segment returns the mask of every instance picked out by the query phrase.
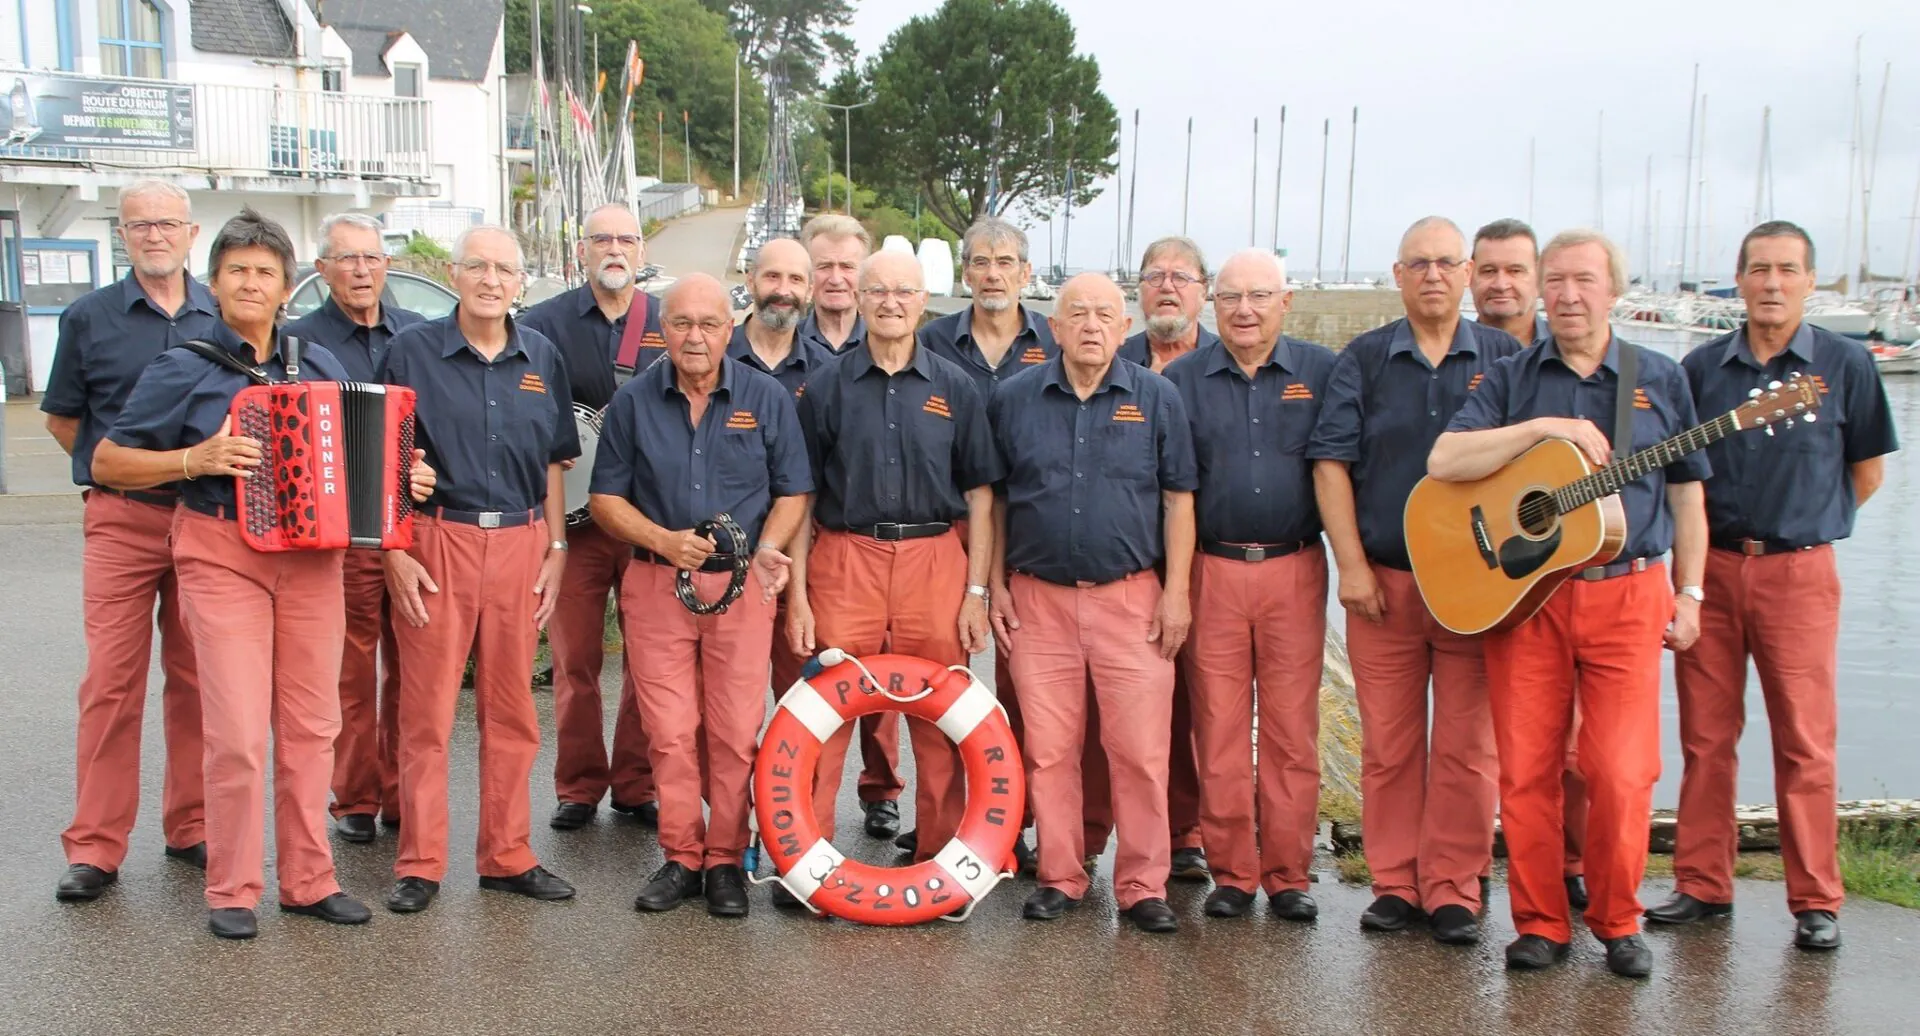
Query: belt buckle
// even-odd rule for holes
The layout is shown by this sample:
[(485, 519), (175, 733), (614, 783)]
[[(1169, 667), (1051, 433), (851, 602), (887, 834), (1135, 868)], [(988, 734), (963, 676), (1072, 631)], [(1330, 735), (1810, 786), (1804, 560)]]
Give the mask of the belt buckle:
[(879, 523), (874, 526), (874, 539), (882, 541), (899, 541), (903, 539), (902, 526), (898, 523)]
[(1763, 556), (1767, 553), (1765, 541), (1753, 538), (1748, 538), (1740, 541), (1741, 551), (1743, 555), (1751, 557)]
[(477, 513), (477, 526), (482, 529), (498, 529), (501, 524), (502, 512), (493, 511)]
[(1244, 560), (1247, 562), (1261, 562), (1265, 560), (1267, 555), (1267, 551), (1265, 547), (1252, 547), (1250, 548), (1243, 548)]

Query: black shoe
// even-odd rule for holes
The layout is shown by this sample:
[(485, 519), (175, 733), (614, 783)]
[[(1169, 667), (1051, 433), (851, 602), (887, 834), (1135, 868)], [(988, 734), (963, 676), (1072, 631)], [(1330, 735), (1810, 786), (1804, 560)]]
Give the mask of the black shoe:
[(683, 901), (701, 894), (703, 885), (702, 874), (675, 862), (668, 862), (657, 870), (635, 900), (635, 909), (645, 912), (660, 912), (674, 909)]
[(558, 830), (576, 830), (591, 822), (597, 810), (597, 804), (561, 801), (557, 805), (549, 820), (550, 828)]
[(863, 809), (865, 814), (864, 829), (868, 836), (878, 839), (893, 839), (899, 832), (900, 815), (897, 803), (891, 800), (880, 801), (863, 803)]
[(1570, 950), (1569, 944), (1556, 942), (1540, 935), (1523, 935), (1506, 948), (1506, 965), (1509, 970), (1543, 970), (1564, 959)]
[(1610, 940), (1602, 940), (1607, 949), (1606, 962), (1608, 969), (1617, 975), (1630, 978), (1645, 978), (1651, 975), (1655, 955), (1639, 935), (1635, 934)]
[(164, 851), (166, 857), (182, 862), (202, 870), (207, 867), (207, 844), (203, 841), (184, 847), (166, 846)]
[(1472, 912), (1462, 905), (1450, 904), (1434, 911), (1430, 920), (1433, 936), (1437, 942), (1448, 945), (1475, 945), (1481, 940), (1481, 929)]
[(1585, 910), (1589, 905), (1589, 895), (1582, 875), (1571, 875), (1564, 879), (1566, 892), (1571, 909), (1576, 910)]
[(398, 880), (386, 899), (386, 906), (390, 911), (398, 913), (411, 913), (423, 911), (430, 905), (440, 888), (439, 882), (418, 877), (403, 877)]
[(647, 827), (657, 828), (659, 817), (659, 805), (657, 801), (647, 801), (634, 805), (624, 804), (617, 801), (611, 801), (609, 807), (614, 812), (634, 818)]
[(257, 934), (257, 920), (254, 910), (247, 908), (219, 908), (209, 910), (208, 926), (211, 932), (219, 938), (234, 940), (253, 939)]
[(372, 915), (368, 907), (342, 892), (337, 892), (314, 903), (302, 906), (281, 902), (279, 906), (282, 912), (315, 917), (333, 924), (354, 925), (368, 923)]
[(1254, 893), (1230, 886), (1219, 886), (1209, 893), (1204, 902), (1203, 909), (1205, 916), (1223, 918), (1236, 918), (1245, 916), (1250, 909), (1254, 900)]
[(56, 891), (56, 900), (63, 902), (83, 902), (95, 900), (110, 886), (117, 884), (118, 878), (117, 871), (107, 871), (88, 864), (74, 864), (69, 867), (58, 883)]
[(1154, 933), (1169, 933), (1178, 930), (1177, 916), (1165, 900), (1158, 898), (1150, 898), (1136, 903), (1125, 911), (1126, 917), (1143, 932)]
[(1023, 831), (1016, 838), (1013, 848), (1016, 866), (1017, 876), (1032, 877), (1037, 874), (1037, 854), (1034, 848), (1029, 845)]
[(541, 901), (555, 901), (573, 898), (576, 893), (574, 886), (537, 865), (527, 871), (511, 877), (479, 877), (480, 889), (512, 893)]
[(1685, 893), (1676, 892), (1665, 902), (1644, 911), (1644, 916), (1649, 920), (1657, 923), (1675, 925), (1692, 923), (1709, 917), (1730, 915), (1734, 909), (1731, 903), (1708, 903)]
[(379, 818), (379, 824), (387, 829), (397, 831), (401, 826), (401, 819), (397, 816), (390, 814), (383, 813)]
[(1308, 893), (1298, 890), (1287, 890), (1269, 897), (1269, 906), (1272, 913), (1279, 918), (1290, 921), (1304, 923), (1316, 922), (1318, 913), (1317, 904)]
[(373, 814), (342, 814), (335, 819), (335, 826), (342, 840), (351, 843), (370, 843), (376, 839), (376, 822)]
[(1799, 911), (1796, 915), (1795, 945), (1805, 950), (1833, 950), (1841, 946), (1841, 937), (1836, 914), (1822, 910)]
[(1421, 911), (1403, 898), (1397, 895), (1387, 894), (1378, 897), (1360, 917), (1359, 924), (1362, 930), (1387, 933), (1402, 931), (1421, 916)]
[(918, 848), (917, 829), (907, 831), (894, 838), (894, 844), (901, 852), (909, 854), (916, 853)]
[(1490, 896), (1491, 888), (1491, 878), (1486, 876), (1481, 876), (1478, 880), (1480, 902), (1483, 910)]
[(771, 897), (773, 905), (777, 908), (785, 910), (794, 910), (803, 909), (803, 902), (796, 896), (783, 884), (777, 881), (772, 884)]
[(746, 917), (749, 911), (749, 904), (743, 868), (738, 865), (720, 865), (706, 869), (704, 879), (704, 893), (709, 915), (719, 917)]
[(1204, 849), (1196, 847), (1173, 850), (1172, 854), (1169, 878), (1173, 880), (1200, 882), (1209, 881), (1212, 877)]
[(1080, 901), (1067, 896), (1063, 891), (1049, 887), (1044, 887), (1035, 891), (1025, 902), (1022, 913), (1024, 918), (1031, 920), (1053, 920), (1059, 918), (1068, 910), (1078, 905)]

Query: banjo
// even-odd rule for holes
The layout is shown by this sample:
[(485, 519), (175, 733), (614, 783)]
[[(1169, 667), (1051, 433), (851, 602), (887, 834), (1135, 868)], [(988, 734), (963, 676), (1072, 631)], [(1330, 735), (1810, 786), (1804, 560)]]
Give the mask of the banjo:
[[(597, 409), (575, 402), (572, 412), (582, 453), (573, 466), (563, 472), (565, 526), (572, 528), (590, 523), (589, 494), (598, 440), (601, 436), (605, 407)], [(639, 372), (638, 362), (643, 346), (651, 299), (647, 292), (636, 290), (618, 346), (614, 363), (616, 391)]]

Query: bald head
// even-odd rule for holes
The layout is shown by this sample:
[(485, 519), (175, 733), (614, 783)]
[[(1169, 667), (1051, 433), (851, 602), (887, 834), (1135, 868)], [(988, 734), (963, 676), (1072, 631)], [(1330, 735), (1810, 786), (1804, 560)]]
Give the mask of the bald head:
[(1231, 255), (1222, 266), (1215, 280), (1214, 307), (1218, 334), (1229, 347), (1251, 354), (1263, 349), (1270, 349), (1279, 339), (1291, 298), (1287, 288), (1284, 263), (1273, 252), (1257, 249), (1245, 249)]
[(883, 251), (868, 257), (859, 267), (858, 286), (862, 288), (872, 285), (891, 287), (908, 286), (921, 289), (924, 285), (924, 274), (917, 257), (906, 253), (889, 251)]
[(1268, 250), (1249, 248), (1232, 253), (1222, 266), (1217, 279), (1223, 284), (1228, 280), (1231, 273), (1236, 280), (1257, 282), (1271, 290), (1284, 290), (1286, 281), (1285, 265), (1277, 255)]
[(859, 310), (866, 323), (870, 342), (876, 345), (902, 343), (912, 339), (925, 309), (924, 274), (916, 256), (900, 252), (882, 251), (869, 257), (861, 264), (858, 277)]
[(719, 280), (705, 273), (692, 273), (679, 278), (663, 295), (663, 320), (676, 315), (687, 315), (699, 320), (716, 312), (731, 321), (731, 303), (727, 289)]
[(1453, 221), (1439, 216), (1431, 216), (1415, 221), (1403, 235), (1393, 272), (1408, 318), (1425, 323), (1447, 323), (1457, 320), (1461, 302), (1472, 274), (1465, 235)]
[(1403, 259), (1408, 258), (1410, 245), (1417, 243), (1443, 243), (1451, 247), (1454, 253), (1462, 255), (1468, 250), (1464, 233), (1455, 222), (1445, 217), (1434, 215), (1421, 218), (1410, 225), (1401, 240), (1398, 255)]
[(1117, 301), (1124, 305), (1124, 293), (1110, 277), (1101, 273), (1088, 272), (1076, 275), (1066, 281), (1059, 292), (1056, 311), (1067, 308), (1070, 303), (1084, 299), (1095, 303)]
[(802, 266), (807, 265), (809, 258), (806, 249), (798, 240), (784, 237), (771, 239), (763, 244), (757, 251), (753, 266), (755, 274), (771, 266), (796, 263)]
[(1118, 285), (1103, 273), (1083, 273), (1070, 278), (1060, 290), (1050, 324), (1069, 370), (1088, 376), (1106, 371), (1131, 326), (1124, 295)]
[(750, 280), (754, 303), (754, 319), (767, 329), (776, 332), (792, 332), (802, 318), (812, 295), (812, 263), (806, 248), (797, 240), (790, 238), (774, 238), (762, 244), (756, 253)]
[(670, 361), (683, 379), (704, 379), (714, 375), (723, 359), (733, 328), (728, 291), (718, 280), (704, 273), (692, 273), (678, 280), (666, 291), (663, 300), (661, 326)]

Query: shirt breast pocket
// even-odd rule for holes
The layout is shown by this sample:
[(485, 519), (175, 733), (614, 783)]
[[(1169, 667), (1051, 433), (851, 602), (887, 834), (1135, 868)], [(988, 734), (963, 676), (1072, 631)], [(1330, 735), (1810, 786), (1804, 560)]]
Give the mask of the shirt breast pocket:
[(1316, 402), (1287, 400), (1282, 403), (1277, 419), (1278, 427), (1273, 433), (1277, 439), (1277, 448), (1283, 453), (1293, 455), (1304, 455), (1312, 435), (1317, 418), (1319, 408)]
[(715, 480), (731, 492), (746, 492), (768, 484), (767, 453), (764, 438), (758, 428), (727, 430), (720, 435), (716, 448), (716, 463)]
[(910, 434), (906, 436), (908, 459), (919, 465), (936, 464), (941, 471), (950, 466), (955, 434), (954, 422), (951, 417), (937, 415), (930, 412), (924, 412), (913, 416)]
[(1101, 476), (1109, 480), (1135, 484), (1153, 484), (1156, 480), (1155, 440), (1151, 424), (1135, 421), (1113, 421), (1097, 435), (1097, 453)]

